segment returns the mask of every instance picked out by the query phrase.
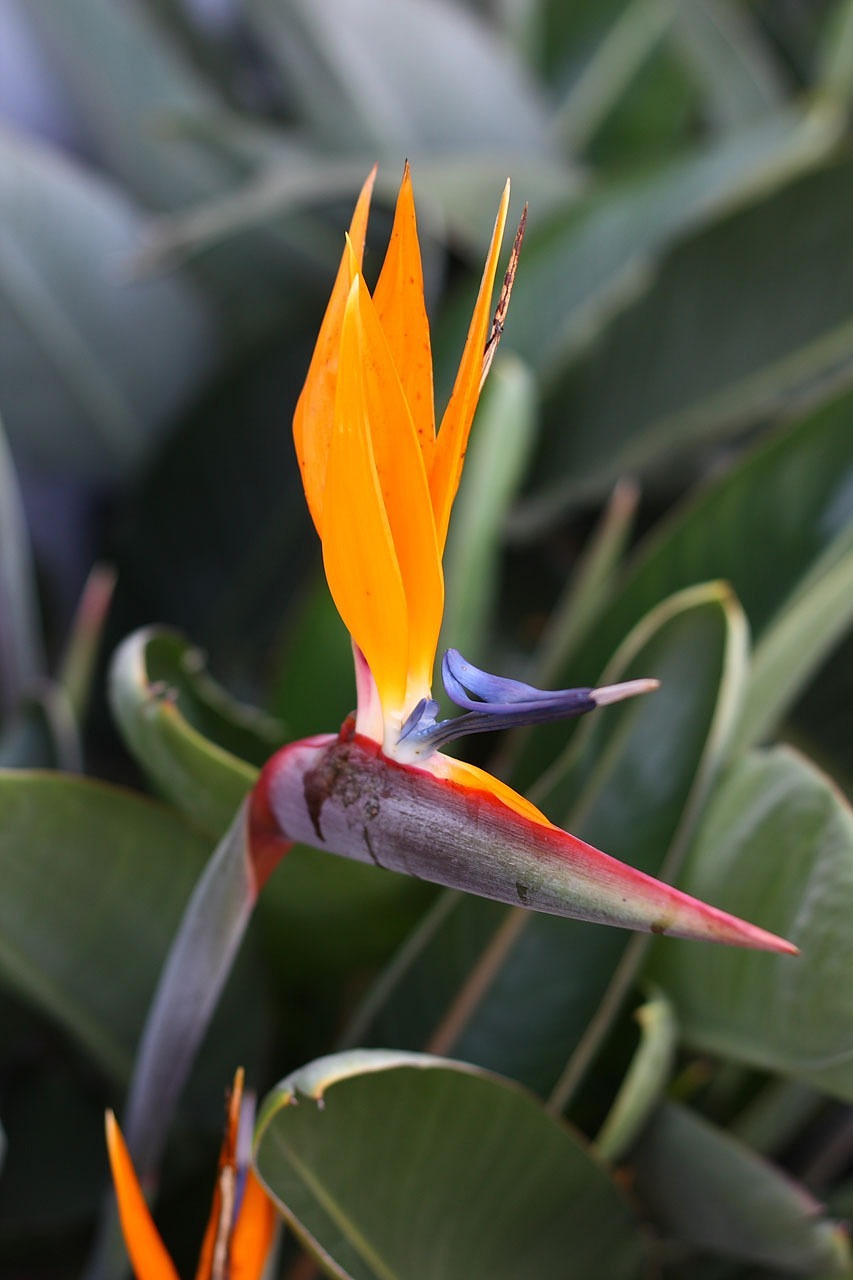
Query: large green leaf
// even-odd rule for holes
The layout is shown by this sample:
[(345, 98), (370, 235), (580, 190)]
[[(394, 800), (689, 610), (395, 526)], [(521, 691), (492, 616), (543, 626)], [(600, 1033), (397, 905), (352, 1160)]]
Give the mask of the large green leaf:
[(207, 844), (171, 812), (130, 793), (84, 779), (20, 771), (0, 774), (0, 874), (4, 887), (0, 902), (0, 976), (3, 982), (65, 1027), (106, 1071), (121, 1082), (129, 1075), (135, 1043), (173, 930), (208, 851)]
[(753, 1152), (685, 1107), (669, 1102), (659, 1109), (646, 1129), (632, 1157), (638, 1194), (653, 1210), (660, 1225), (677, 1240), (695, 1248), (791, 1273), (811, 1276), (850, 1275), (851, 1253), (844, 1229), (824, 1216), (820, 1204), (803, 1188)]
[(255, 1166), (298, 1235), (332, 1276), (350, 1280), (426, 1279), (515, 1280), (521, 1275), (626, 1278), (643, 1274), (646, 1249), (635, 1217), (604, 1172), (570, 1130), (547, 1116), (533, 1097), (513, 1084), (462, 1065), (424, 1056), (375, 1051), (322, 1059), (286, 1078), (266, 1101), (257, 1126)]
[[(737, 705), (744, 672), (744, 630), (739, 610), (725, 590), (713, 585), (676, 596), (648, 618), (605, 671), (605, 682), (654, 675), (663, 681), (659, 692), (601, 713), (591, 728), (573, 770), (554, 773), (549, 785), (545, 811), (586, 840), (652, 874), (673, 874), (689, 826), (714, 774)], [(465, 898), (449, 909), (437, 905), (435, 930), (424, 932), (420, 951), (410, 948), (409, 965), (370, 1033), (373, 1041), (421, 1047), (457, 1001), (460, 985), (473, 982), (499, 946), (499, 963), (452, 1045), (459, 1057), (502, 1071), (544, 1091), (550, 1088), (594, 1013), (629, 940), (622, 931), (548, 916), (516, 913), (518, 924), (493, 904)]]
[(812, 766), (787, 748), (745, 756), (731, 771), (713, 799), (686, 864), (681, 882), (686, 891), (709, 896), (725, 909), (747, 915), (759, 913), (763, 923), (782, 932), (801, 948), (800, 957), (757, 957), (726, 949), (715, 951), (705, 945), (677, 950), (663, 941), (655, 942), (650, 971), (674, 1002), (686, 1041), (727, 1057), (796, 1076), (847, 1099), (853, 1098), (853, 989), (848, 979), (853, 963), (853, 939), (849, 925), (853, 910), (853, 815), (831, 783)]
[(545, 429), (533, 482), (538, 494), (528, 502), (528, 518), (540, 522), (562, 510), (567, 500), (599, 492), (628, 470), (639, 471), (692, 445), (745, 427), (776, 411), (780, 398), (812, 387), (819, 378), (835, 378), (848, 385), (851, 377), (850, 336), (853, 331), (853, 268), (843, 254), (848, 232), (845, 211), (853, 195), (853, 162), (846, 159), (814, 171), (682, 241), (667, 254), (650, 289), (614, 321), (590, 353), (554, 380), (545, 401)]
[(217, 342), (215, 330), (201, 300), (180, 276), (133, 282), (120, 278), (123, 265), (141, 233), (141, 214), (116, 190), (88, 172), (31, 141), (0, 132), (0, 383), (3, 387), (5, 421), (12, 444), (40, 464), (109, 480), (124, 478), (142, 462), (206, 375)]
[(174, 122), (182, 117), (210, 117), (220, 105), (216, 95), (180, 56), (142, 6), (117, 6), (105, 0), (77, 0), (73, 6), (57, 5), (50, 0), (32, 0), (27, 12), (48, 51), (71, 104), (102, 164), (147, 206), (170, 208), (211, 193), (223, 186), (223, 170), (196, 146), (175, 136)]
[(426, 151), (494, 151), (551, 154), (547, 115), (536, 88), (509, 46), (503, 45), (485, 22), (470, 12), (429, 0), (399, 0), (391, 7), (379, 0), (338, 0), (334, 6), (315, 5), (311, 0), (252, 0), (247, 9), (313, 133), (323, 144), (375, 153), (377, 146), (398, 159), (405, 153), (415, 160)]

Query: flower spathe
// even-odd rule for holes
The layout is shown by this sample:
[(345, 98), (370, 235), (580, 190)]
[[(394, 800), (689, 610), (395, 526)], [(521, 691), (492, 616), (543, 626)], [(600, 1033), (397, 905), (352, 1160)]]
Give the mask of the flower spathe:
[[(264, 1271), (275, 1234), (277, 1216), (273, 1204), (247, 1164), (244, 1137), (251, 1128), (251, 1115), (243, 1112), (243, 1071), (237, 1070), (228, 1105), (228, 1116), (211, 1211), (199, 1258), (195, 1280), (210, 1280), (216, 1276), (227, 1276), (229, 1280), (259, 1280)], [(107, 1146), (123, 1235), (136, 1280), (178, 1280), (178, 1274), (151, 1216), (119, 1126), (111, 1110), (106, 1115)]]
[(373, 172), (362, 188), (294, 420), (294, 440), (309, 509), (321, 541), (325, 573), (334, 602), (353, 640), (358, 711), (337, 736), (325, 735), (286, 747), (268, 763), (252, 796), (250, 822), (254, 840), (299, 840), (337, 853), (531, 908), (634, 928), (793, 952), (793, 945), (661, 884), (553, 826), (536, 807), (493, 775), (443, 754), (438, 748), (460, 734), (575, 715), (657, 687), (651, 679), (597, 689), (545, 691), (483, 672), (451, 649), (443, 661), (444, 688), (464, 714), (439, 722), (431, 687), (444, 601), (442, 554), (480, 389), (503, 327), (524, 223), (520, 227), (493, 321), (492, 296), (509, 202), (509, 182), (504, 189), (454, 387), (437, 431), (433, 405), (432, 357), (411, 178), (406, 165), (387, 253), (372, 294), (361, 273)]

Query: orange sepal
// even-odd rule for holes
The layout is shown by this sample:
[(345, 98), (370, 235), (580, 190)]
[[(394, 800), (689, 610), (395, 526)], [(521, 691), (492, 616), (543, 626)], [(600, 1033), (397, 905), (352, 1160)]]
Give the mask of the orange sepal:
[(373, 452), (362, 362), (365, 354), (358, 292), (366, 286), (357, 276), (349, 292), (342, 326), (339, 372), (326, 474), (323, 555), (327, 581), (338, 612), (367, 661), (384, 708), (403, 706), (408, 670), (408, 616), (406, 596)]
[[(431, 511), (430, 493), (424, 459), (407, 399), (373, 300), (364, 286), (357, 290), (361, 367), (366, 419), (378, 480), (406, 598), (407, 630), (394, 638), (405, 651), (409, 684), (406, 703), (428, 696), (444, 606), (443, 572)], [(351, 503), (353, 523), (360, 519), (360, 492), (353, 486)], [(381, 614), (385, 612), (381, 596), (372, 606)], [(371, 575), (370, 563), (362, 568), (366, 579)]]
[(257, 1280), (262, 1275), (275, 1233), (278, 1217), (275, 1206), (253, 1172), (249, 1170), (231, 1242), (229, 1280)]
[(428, 467), (431, 461), (435, 434), (432, 357), (429, 325), (424, 302), (423, 275), (410, 170), (407, 161), (396, 205), (393, 227), (383, 266), (373, 294), (377, 315), (381, 325), (409, 407), (419, 442)]
[(155, 1225), (142, 1192), (122, 1134), (112, 1111), (107, 1111), (105, 1121), (107, 1146), (123, 1235), (133, 1270), (138, 1280), (178, 1280), (178, 1274)]
[(439, 549), (443, 553), (452, 504), (459, 484), (468, 438), (479, 396), (484, 352), (491, 316), (491, 303), (494, 283), (509, 204), (510, 186), (508, 181), (503, 193), (469, 330), (453, 389), (437, 435), (430, 474), (430, 489)]
[(354, 251), (357, 268), (361, 267), (370, 203), (376, 172), (375, 165), (359, 193), (349, 232), (349, 243), (345, 246), (337, 276), (318, 336), (305, 382), (294, 413), (293, 428), (295, 447), (309, 509), (318, 532), (322, 536), (326, 463), (332, 426), (338, 366), (338, 357), (343, 316), (352, 279), (351, 256)]
[(486, 793), (520, 816), (554, 830), (554, 825), (527, 799), (508, 785), (492, 775), (472, 764), (437, 753), (430, 762), (430, 771), (436, 775), (462, 786)]

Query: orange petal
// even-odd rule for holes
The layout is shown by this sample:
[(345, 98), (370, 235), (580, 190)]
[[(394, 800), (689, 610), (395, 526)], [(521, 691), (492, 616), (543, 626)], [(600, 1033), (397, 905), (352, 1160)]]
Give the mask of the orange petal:
[(549, 828), (555, 829), (553, 824), (528, 800), (509, 786), (487, 772), (469, 763), (436, 753), (429, 763), (429, 768), (432, 773), (460, 785), (489, 794), (520, 816)]
[(469, 433), (478, 401), (484, 352), (491, 316), (491, 299), (509, 203), (510, 186), (507, 181), (501, 201), (479, 291), (454, 387), (438, 432), (430, 475), (430, 488), (439, 548), (443, 552), (452, 505), (459, 483)]
[[(405, 594), (407, 614), (407, 638), (405, 632), (394, 638), (401, 647), (410, 680), (406, 704), (428, 695), (444, 605), (443, 575), (434, 527), (427, 475), (417, 433), (386, 337), (367, 289), (360, 287), (357, 295), (361, 337), (361, 361), (366, 414), (377, 474)], [(357, 507), (353, 519), (360, 518)]]
[(324, 502), (323, 555), (327, 581), (338, 612), (370, 667), (384, 708), (403, 707), (407, 681), (408, 619), (405, 591), (373, 453), (362, 362), (365, 355), (359, 301), (363, 282), (357, 276), (351, 287), (344, 314), (334, 415), (334, 428), (329, 450)]
[(430, 462), (435, 435), (432, 356), (429, 327), (424, 301), (423, 276), (410, 171), (407, 161), (396, 207), (393, 227), (385, 259), (373, 296), (379, 321), (384, 331), (392, 359), (398, 373), (424, 455)]
[(177, 1273), (154, 1223), (138, 1182), (124, 1139), (112, 1111), (107, 1111), (105, 1121), (107, 1145), (122, 1229), (131, 1265), (138, 1280), (178, 1280)]
[(251, 1169), (248, 1175), (231, 1242), (229, 1280), (257, 1280), (262, 1275), (273, 1240), (278, 1219), (275, 1207)]
[[(326, 462), (332, 428), (341, 329), (345, 305), (352, 279), (350, 246), (345, 246), (337, 276), (316, 343), (306, 379), (295, 410), (293, 424), (294, 440), (308, 505), (317, 530), (322, 535)], [(350, 227), (349, 236), (359, 270), (361, 266), (370, 203), (376, 172), (375, 166), (363, 186), (357, 202)]]
[[(236, 1180), (236, 1157), (237, 1139), (244, 1083), (244, 1072), (242, 1068), (237, 1068), (228, 1101), (226, 1129), (220, 1151), (217, 1174), (210, 1213), (199, 1257), (196, 1273), (196, 1280), (208, 1280), (212, 1274), (214, 1253), (223, 1233), (230, 1234), (232, 1221), (223, 1221), (223, 1170), (230, 1170), (232, 1179), (231, 1187), (232, 1191)], [(229, 1212), (233, 1214), (233, 1204)]]

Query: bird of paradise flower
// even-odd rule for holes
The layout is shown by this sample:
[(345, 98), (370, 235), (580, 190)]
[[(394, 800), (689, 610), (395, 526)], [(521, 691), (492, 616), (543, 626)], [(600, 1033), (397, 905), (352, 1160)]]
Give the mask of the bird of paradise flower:
[[(238, 1068), (228, 1101), (226, 1129), (221, 1149), (211, 1210), (200, 1253), (195, 1280), (258, 1280), (263, 1273), (274, 1239), (278, 1217), (274, 1206), (248, 1164), (253, 1108), (243, 1108), (244, 1073)], [(151, 1215), (119, 1127), (111, 1110), (106, 1115), (107, 1146), (125, 1245), (137, 1280), (178, 1280), (178, 1274)]]
[[(353, 642), (358, 708), (337, 734), (321, 734), (286, 746), (271, 758), (195, 887), (164, 966), (138, 1051), (126, 1114), (129, 1145), (143, 1177), (154, 1175), (177, 1099), (261, 889), (270, 873), (296, 842), (508, 903), (550, 913), (634, 929), (793, 954), (797, 947), (620, 862), (552, 824), (534, 805), (491, 774), (444, 754), (441, 748), (461, 734), (574, 716), (654, 688), (655, 681), (634, 681), (604, 688), (545, 691), (482, 671), (451, 649), (441, 663), (445, 689), (464, 714), (440, 721), (430, 687), (443, 609), (442, 553), (479, 393), (502, 331), (518, 256), (519, 233), (491, 325), (491, 300), (510, 191), (504, 191), (454, 388), (437, 432), (433, 415), (432, 361), (411, 179), (405, 168), (388, 251), (372, 295), (361, 272), (373, 174), (362, 189), (294, 421), (294, 436), (309, 509), (320, 537), (328, 585)], [(108, 1128), (117, 1184), (130, 1181), (116, 1127)]]
[(533, 909), (638, 929), (793, 953), (792, 944), (666, 886), (555, 827), (535, 806), (490, 773), (444, 754), (439, 748), (463, 734), (573, 716), (656, 687), (656, 681), (634, 681), (604, 688), (545, 691), (482, 671), (451, 648), (441, 663), (445, 690), (465, 714), (441, 721), (430, 690), (444, 602), (442, 555), (477, 401), (506, 318), (524, 222), (520, 225), (494, 319), (490, 325), (491, 300), (509, 202), (509, 182), (503, 193), (478, 295), (452, 394), (437, 431), (434, 418), (432, 360), (411, 176), (405, 166), (388, 250), (372, 295), (364, 280), (361, 264), (375, 170), (359, 195), (337, 276), (294, 418), (294, 440), (310, 513), (320, 537), (328, 586), (353, 642), (358, 708), (338, 735), (323, 735), (286, 746), (267, 764), (250, 800), (249, 842), (262, 877), (293, 840)]

